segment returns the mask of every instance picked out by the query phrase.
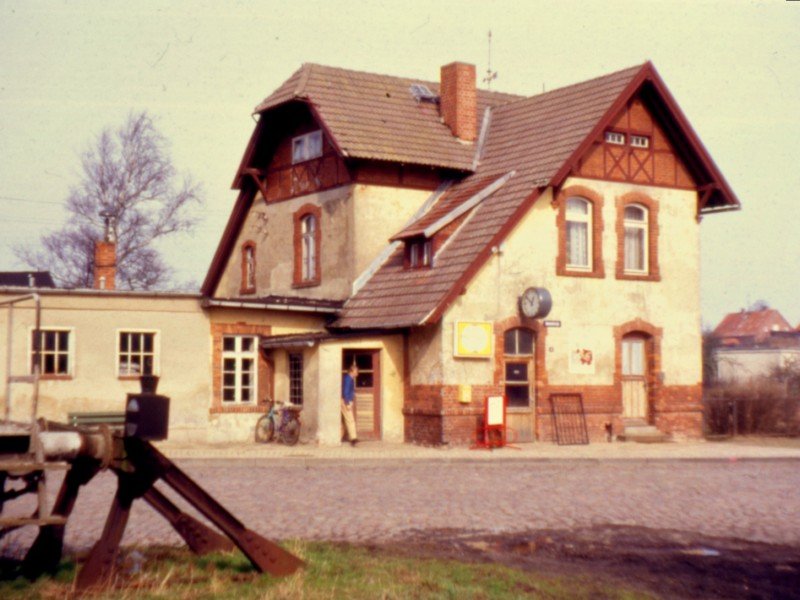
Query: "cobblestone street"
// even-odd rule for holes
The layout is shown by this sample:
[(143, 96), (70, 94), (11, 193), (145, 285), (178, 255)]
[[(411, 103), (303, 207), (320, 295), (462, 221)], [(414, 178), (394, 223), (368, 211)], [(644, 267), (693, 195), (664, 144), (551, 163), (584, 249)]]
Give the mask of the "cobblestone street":
[[(364, 463), (338, 461), (204, 460), (186, 459), (177, 463), (247, 526), (273, 540), (293, 538), (358, 542), (388, 542), (422, 531), (446, 528), (491, 534), (514, 533), (542, 529), (567, 529), (603, 525), (621, 525), (674, 530), (800, 547), (800, 464), (797, 460), (741, 461), (501, 461), (489, 463), (478, 461), (372, 461)], [(75, 549), (86, 548), (99, 538), (117, 481), (111, 473), (103, 473), (83, 489), (67, 530), (67, 546)], [(159, 515), (142, 501), (136, 501), (123, 544), (180, 543), (180, 539)]]

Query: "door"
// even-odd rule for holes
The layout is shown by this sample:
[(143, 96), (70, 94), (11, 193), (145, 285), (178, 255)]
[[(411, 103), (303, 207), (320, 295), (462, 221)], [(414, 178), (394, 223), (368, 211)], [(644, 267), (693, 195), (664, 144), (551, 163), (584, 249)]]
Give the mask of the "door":
[(628, 336), (622, 339), (622, 378), (623, 418), (648, 420), (647, 370), (647, 358), (646, 353), (647, 349), (646, 338), (639, 336)]
[(354, 414), (358, 436), (362, 440), (381, 440), (380, 397), (380, 350), (344, 350), (343, 355), (342, 373), (344, 374), (354, 361), (359, 371), (356, 381), (354, 408)]

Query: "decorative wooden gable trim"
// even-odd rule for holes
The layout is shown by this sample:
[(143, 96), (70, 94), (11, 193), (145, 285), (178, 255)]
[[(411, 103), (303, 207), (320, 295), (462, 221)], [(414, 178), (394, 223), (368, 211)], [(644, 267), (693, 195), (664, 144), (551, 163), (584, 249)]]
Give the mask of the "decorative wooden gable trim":
[(696, 182), (664, 133), (640, 97), (633, 97), (608, 127), (592, 140), (591, 148), (575, 163), (572, 174), (581, 177), (614, 181), (620, 181), (655, 186), (688, 189), (696, 189)]

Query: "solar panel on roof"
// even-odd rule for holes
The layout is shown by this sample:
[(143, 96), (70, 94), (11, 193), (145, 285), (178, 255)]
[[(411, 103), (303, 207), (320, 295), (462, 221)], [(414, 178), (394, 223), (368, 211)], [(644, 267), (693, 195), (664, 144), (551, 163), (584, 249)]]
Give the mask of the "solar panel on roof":
[(434, 102), (438, 101), (438, 96), (431, 91), (426, 85), (418, 83), (410, 85), (410, 92), (417, 102), (423, 101), (430, 102)]

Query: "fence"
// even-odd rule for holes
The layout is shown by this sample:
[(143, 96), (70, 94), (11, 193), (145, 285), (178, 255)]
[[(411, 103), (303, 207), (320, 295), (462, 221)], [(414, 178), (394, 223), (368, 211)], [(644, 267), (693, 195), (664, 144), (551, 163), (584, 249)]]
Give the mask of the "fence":
[(784, 435), (793, 436), (800, 435), (800, 395), (793, 393), (785, 387), (772, 385), (743, 387), (727, 386), (707, 389), (704, 395), (704, 431), (707, 436), (730, 436), (758, 434), (763, 435)]

